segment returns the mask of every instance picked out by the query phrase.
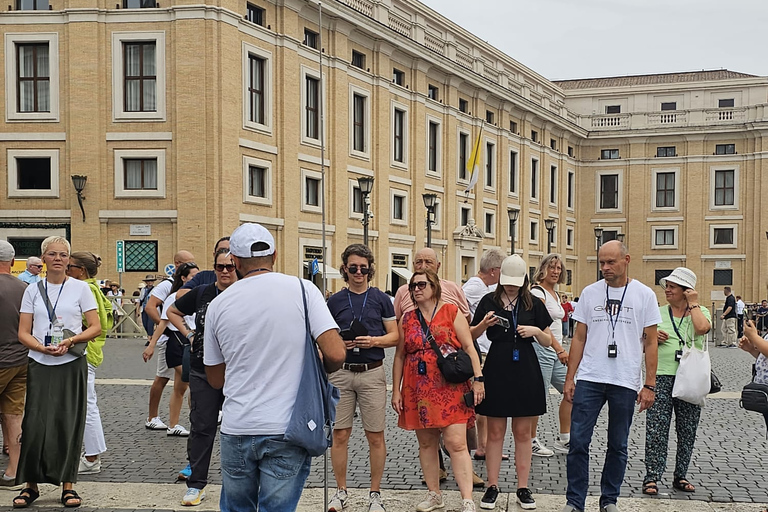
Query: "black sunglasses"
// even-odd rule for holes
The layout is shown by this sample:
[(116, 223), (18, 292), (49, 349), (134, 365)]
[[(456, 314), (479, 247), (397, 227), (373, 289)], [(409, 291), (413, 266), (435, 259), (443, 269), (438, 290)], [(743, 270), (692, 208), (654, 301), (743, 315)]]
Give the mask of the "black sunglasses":
[(357, 274), (358, 270), (359, 270), (362, 275), (368, 275), (370, 272), (370, 268), (356, 265), (351, 265), (347, 267), (347, 269), (351, 274)]
[(236, 268), (234, 264), (214, 264), (214, 269), (219, 272), (223, 272), (225, 270), (229, 272), (233, 272)]
[(67, 267), (67, 269), (75, 268), (84, 269), (84, 267), (80, 265), (73, 264), (69, 264)]
[(429, 285), (428, 281), (420, 281), (418, 282), (413, 282), (409, 284), (409, 290), (412, 291), (416, 290), (417, 288), (423, 291), (426, 287), (428, 283)]

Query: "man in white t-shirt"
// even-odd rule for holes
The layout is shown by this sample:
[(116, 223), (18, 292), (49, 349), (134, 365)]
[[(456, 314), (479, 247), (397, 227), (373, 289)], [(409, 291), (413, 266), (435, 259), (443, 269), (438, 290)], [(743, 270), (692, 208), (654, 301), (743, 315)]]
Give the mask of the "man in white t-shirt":
[(736, 295), (736, 303), (737, 325), (737, 337), (739, 340), (743, 336), (744, 324), (744, 314), (746, 306), (740, 295)]
[[(657, 300), (653, 291), (638, 281), (628, 277), (627, 272), (630, 257), (624, 244), (614, 240), (602, 245), (598, 254), (600, 266), (605, 279), (584, 288), (573, 316), (576, 326), (572, 341), (564, 392), (566, 399), (573, 403), (571, 423), (570, 450), (567, 457), (567, 504), (562, 512), (579, 512), (584, 510), (589, 481), (589, 448), (594, 427), (600, 412), (607, 401), (609, 408), (607, 452), (601, 480), (600, 512), (619, 512), (616, 505), (626, 468), (628, 439), (635, 403), (640, 404), (639, 411), (647, 410), (654, 402), (658, 347), (657, 342), (657, 326), (661, 321)], [(644, 382), (642, 368), (644, 359), (646, 368)]]
[[(300, 279), (272, 271), (276, 256), (274, 238), (262, 225), (248, 223), (237, 228), (230, 238), (230, 251), (237, 269), (243, 277), (211, 302), (206, 313), (204, 340), (204, 362), (209, 383), (215, 389), (225, 389), (221, 430), (221, 461), (223, 485), (220, 507), (222, 512), (253, 510), (295, 510), (310, 468), (311, 458), (305, 449), (284, 441), (284, 434), (292, 414), (301, 378), (306, 338), (302, 293)], [(346, 358), (346, 348), (338, 332), (338, 327), (326, 305), (321, 291), (309, 281), (303, 280), (311, 333), (321, 351), (326, 371), (332, 372), (340, 369)]]

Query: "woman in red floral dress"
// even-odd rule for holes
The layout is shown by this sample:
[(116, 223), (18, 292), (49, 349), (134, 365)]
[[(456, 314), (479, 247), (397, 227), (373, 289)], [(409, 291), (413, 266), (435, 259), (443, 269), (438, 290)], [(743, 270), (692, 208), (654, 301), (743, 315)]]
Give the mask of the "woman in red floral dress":
[[(467, 321), (458, 311), (456, 306), (442, 302), (440, 280), (434, 272), (428, 270), (414, 272), (409, 285), (412, 301), (418, 308), (403, 315), (400, 326), (400, 339), (393, 362), (393, 385), (392, 406), (399, 415), (398, 425), (405, 430), (415, 430), (419, 445), (419, 455), (423, 473), (429, 490), (426, 499), (417, 505), (416, 511), (427, 512), (443, 506), (439, 486), (437, 449), (441, 431), (445, 445), (450, 454), (456, 480), (464, 502), (462, 512), (473, 512), (475, 508), (472, 498), (472, 464), (466, 444), (467, 423), (474, 423), (474, 410), (465, 404), (464, 394), (473, 391), (475, 404), (481, 403), (485, 393), (479, 358), (473, 344)], [(437, 354), (426, 339), (431, 334), (440, 350), (453, 351), (463, 349), (471, 358), (475, 377), (472, 383), (453, 384), (446, 382), (437, 365)], [(422, 327), (421, 317), (426, 322), (426, 333)]]

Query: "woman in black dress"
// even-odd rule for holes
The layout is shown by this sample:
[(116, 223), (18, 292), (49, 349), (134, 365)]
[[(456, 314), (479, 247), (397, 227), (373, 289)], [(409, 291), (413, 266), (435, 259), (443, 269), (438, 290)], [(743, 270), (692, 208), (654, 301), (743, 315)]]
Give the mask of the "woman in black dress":
[(550, 325), (552, 320), (543, 303), (530, 295), (526, 263), (519, 255), (511, 255), (502, 262), (500, 281), (496, 291), (487, 295), (479, 302), (472, 324), (472, 333), (475, 338), (484, 332), (492, 343), (483, 368), (486, 393), (485, 400), (476, 406), (476, 412), (487, 417), (487, 429), (486, 462), (489, 486), (481, 501), (481, 508), (493, 509), (499, 494), (498, 481), (502, 457), (502, 449), (507, 426), (507, 418), (512, 418), (512, 428), (515, 444), (515, 461), (518, 480), (517, 501), (523, 509), (535, 509), (536, 505), (528, 486), (531, 458), (531, 428), (533, 420), (546, 412), (546, 398), (541, 370), (533, 345), (537, 341), (544, 347), (551, 345)]

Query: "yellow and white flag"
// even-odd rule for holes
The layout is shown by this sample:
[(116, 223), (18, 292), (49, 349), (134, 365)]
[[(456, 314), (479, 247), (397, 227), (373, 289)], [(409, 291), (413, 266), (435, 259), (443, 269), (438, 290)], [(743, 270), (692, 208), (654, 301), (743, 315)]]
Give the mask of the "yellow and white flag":
[(465, 194), (469, 194), (477, 183), (479, 178), (480, 168), (479, 168), (482, 156), (481, 140), (482, 138), (483, 127), (481, 124), (481, 127), (469, 158), (467, 162), (467, 170), (470, 174), (470, 182), (465, 190)]

